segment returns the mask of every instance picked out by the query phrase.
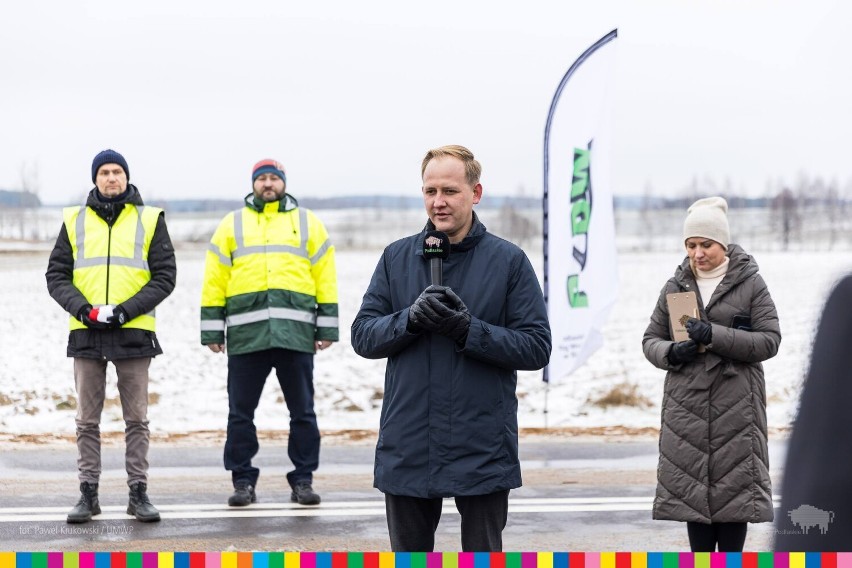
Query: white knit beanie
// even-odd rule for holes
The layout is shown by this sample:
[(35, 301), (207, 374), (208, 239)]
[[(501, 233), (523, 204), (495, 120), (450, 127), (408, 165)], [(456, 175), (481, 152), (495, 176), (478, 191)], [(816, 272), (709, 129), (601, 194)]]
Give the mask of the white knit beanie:
[(719, 243), (727, 250), (730, 239), (729, 226), (727, 216), (727, 203), (723, 197), (710, 197), (696, 200), (688, 209), (683, 228), (684, 243), (688, 238), (697, 237), (710, 239)]

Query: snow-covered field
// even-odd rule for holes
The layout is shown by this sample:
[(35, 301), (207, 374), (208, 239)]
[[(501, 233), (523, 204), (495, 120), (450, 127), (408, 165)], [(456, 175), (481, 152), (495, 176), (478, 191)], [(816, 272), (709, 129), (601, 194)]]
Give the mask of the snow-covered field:
[[(640, 340), (661, 287), (682, 257), (675, 248), (668, 252), (621, 252), (619, 259), (620, 296), (605, 329), (605, 345), (569, 379), (546, 387), (540, 371), (519, 373), (520, 423), (522, 427), (602, 427), (657, 428), (658, 424), (663, 374), (643, 358)], [(71, 360), (66, 358), (67, 316), (47, 294), (44, 279), (48, 250), (25, 251), (15, 250), (0, 253), (0, 335), (0, 434), (68, 434), (74, 432), (74, 392)], [(150, 420), (153, 434), (178, 433), (225, 429), (227, 413), (226, 360), (198, 344), (199, 301), (203, 267), (202, 245), (178, 247), (178, 284), (174, 293), (158, 308), (158, 333), (165, 352), (152, 363)], [(770, 428), (788, 427), (794, 414), (814, 331), (822, 305), (834, 281), (852, 269), (852, 252), (753, 252), (778, 307), (783, 339), (778, 356), (765, 363)], [(365, 250), (338, 250), (341, 341), (315, 358), (316, 405), (321, 429), (377, 429), (383, 387), (384, 361), (363, 360), (352, 351), (348, 332), (381, 250), (373, 246)], [(257, 412), (259, 429), (286, 430), (287, 412), (276, 381), (269, 380)], [(110, 373), (103, 424), (104, 431), (123, 431), (114, 374)], [(592, 404), (621, 384), (633, 389), (638, 405), (602, 407)], [(538, 270), (542, 262), (540, 249), (527, 251)], [(545, 403), (549, 410), (545, 421)]]

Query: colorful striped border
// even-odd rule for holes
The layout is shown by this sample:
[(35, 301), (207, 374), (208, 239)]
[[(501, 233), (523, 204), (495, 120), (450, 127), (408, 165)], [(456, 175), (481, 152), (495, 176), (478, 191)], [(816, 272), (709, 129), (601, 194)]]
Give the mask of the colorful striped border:
[(349, 552), (60, 552), (0, 552), (0, 568), (852, 568), (852, 553), (787, 553), (751, 552), (737, 553), (575, 552), (436, 553)]

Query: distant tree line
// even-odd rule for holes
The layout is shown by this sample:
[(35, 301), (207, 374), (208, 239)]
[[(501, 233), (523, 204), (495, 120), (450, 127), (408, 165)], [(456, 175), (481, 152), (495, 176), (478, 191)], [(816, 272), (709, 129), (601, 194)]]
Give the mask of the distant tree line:
[[(423, 198), (418, 195), (411, 196), (391, 195), (359, 195), (328, 197), (300, 197), (296, 195), (300, 205), (312, 209), (362, 209), (407, 210), (423, 208)], [(148, 201), (149, 204), (164, 208), (173, 212), (196, 212), (229, 211), (242, 206), (242, 199), (157, 199)], [(499, 209), (507, 207), (522, 209), (541, 207), (541, 197), (489, 196), (483, 201), (481, 207), (487, 209)]]
[(722, 195), (729, 203), (729, 214), (746, 209), (759, 209), (744, 219), (752, 236), (762, 239), (776, 239), (780, 250), (789, 250), (793, 245), (833, 249), (839, 246), (852, 247), (852, 178), (842, 187), (837, 180), (826, 180), (820, 176), (813, 177), (801, 172), (793, 183), (782, 180), (771, 180), (767, 183), (762, 196), (745, 198), (745, 190), (734, 191), (729, 180), (720, 186), (708, 177), (701, 181), (696, 178), (674, 196), (658, 197), (649, 184), (641, 197), (632, 199), (631, 204), (635, 207), (638, 199), (639, 209), (646, 218), (653, 210), (672, 209), (685, 210), (694, 200), (711, 195)]
[[(770, 179), (761, 195), (745, 197), (745, 188), (735, 189), (729, 179), (720, 184), (708, 177), (694, 179), (676, 191), (658, 192), (648, 183), (640, 195), (616, 195), (613, 199), (616, 216), (616, 230), (619, 237), (635, 235), (636, 242), (651, 246), (664, 247), (671, 242), (671, 233), (677, 233), (685, 209), (698, 198), (719, 194), (728, 200), (733, 232), (759, 245), (786, 250), (797, 247), (822, 248), (852, 247), (852, 179), (842, 186), (836, 181), (802, 173), (792, 182)], [(494, 195), (489, 193), (478, 207), (489, 220), (489, 229), (521, 245), (534, 247), (541, 236), (542, 195), (536, 190), (530, 194), (520, 186), (512, 195)], [(38, 165), (21, 164), (21, 190), (0, 189), (0, 238), (37, 240), (45, 230), (39, 226), (38, 211), (43, 205), (39, 196)], [(330, 197), (301, 197), (298, 202), (304, 207), (320, 210), (352, 211), (346, 222), (354, 235), (363, 220), (358, 210), (420, 212), (423, 207), (422, 196), (415, 195), (357, 195)], [(242, 206), (242, 199), (159, 199), (148, 202), (172, 213), (205, 215), (233, 210)], [(385, 219), (384, 224), (398, 218), (401, 222), (409, 216), (394, 215)], [(400, 232), (409, 230), (400, 226)]]
[(41, 207), (42, 203), (38, 195), (33, 193), (0, 189), (0, 207), (8, 209), (15, 209), (36, 208)]
[(36, 216), (35, 212), (42, 206), (39, 196), (39, 170), (37, 162), (30, 164), (23, 162), (20, 168), (20, 190), (14, 190), (0, 189), (0, 237), (38, 240), (40, 236), (37, 228), (32, 227), (38, 223), (32, 223)]

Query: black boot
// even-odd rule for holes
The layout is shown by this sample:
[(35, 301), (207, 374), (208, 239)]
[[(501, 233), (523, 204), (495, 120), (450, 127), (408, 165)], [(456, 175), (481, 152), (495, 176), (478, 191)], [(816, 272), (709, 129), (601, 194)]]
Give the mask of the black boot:
[(301, 505), (317, 505), (322, 501), (319, 495), (313, 491), (312, 486), (310, 482), (299, 482), (292, 486), (291, 501), (299, 503)]
[(78, 502), (70, 512), (67, 517), (67, 523), (82, 523), (90, 521), (93, 515), (97, 515), (101, 513), (98, 497), (98, 483), (81, 482), (80, 487), (81, 496)]
[(241, 483), (236, 485), (234, 493), (228, 498), (228, 506), (246, 506), (257, 501), (257, 499), (254, 487), (251, 484)]
[(130, 486), (128, 507), (126, 511), (128, 515), (134, 515), (136, 519), (142, 522), (155, 522), (160, 521), (160, 513), (152, 504), (149, 499), (147, 493), (147, 484), (143, 482), (137, 482)]

